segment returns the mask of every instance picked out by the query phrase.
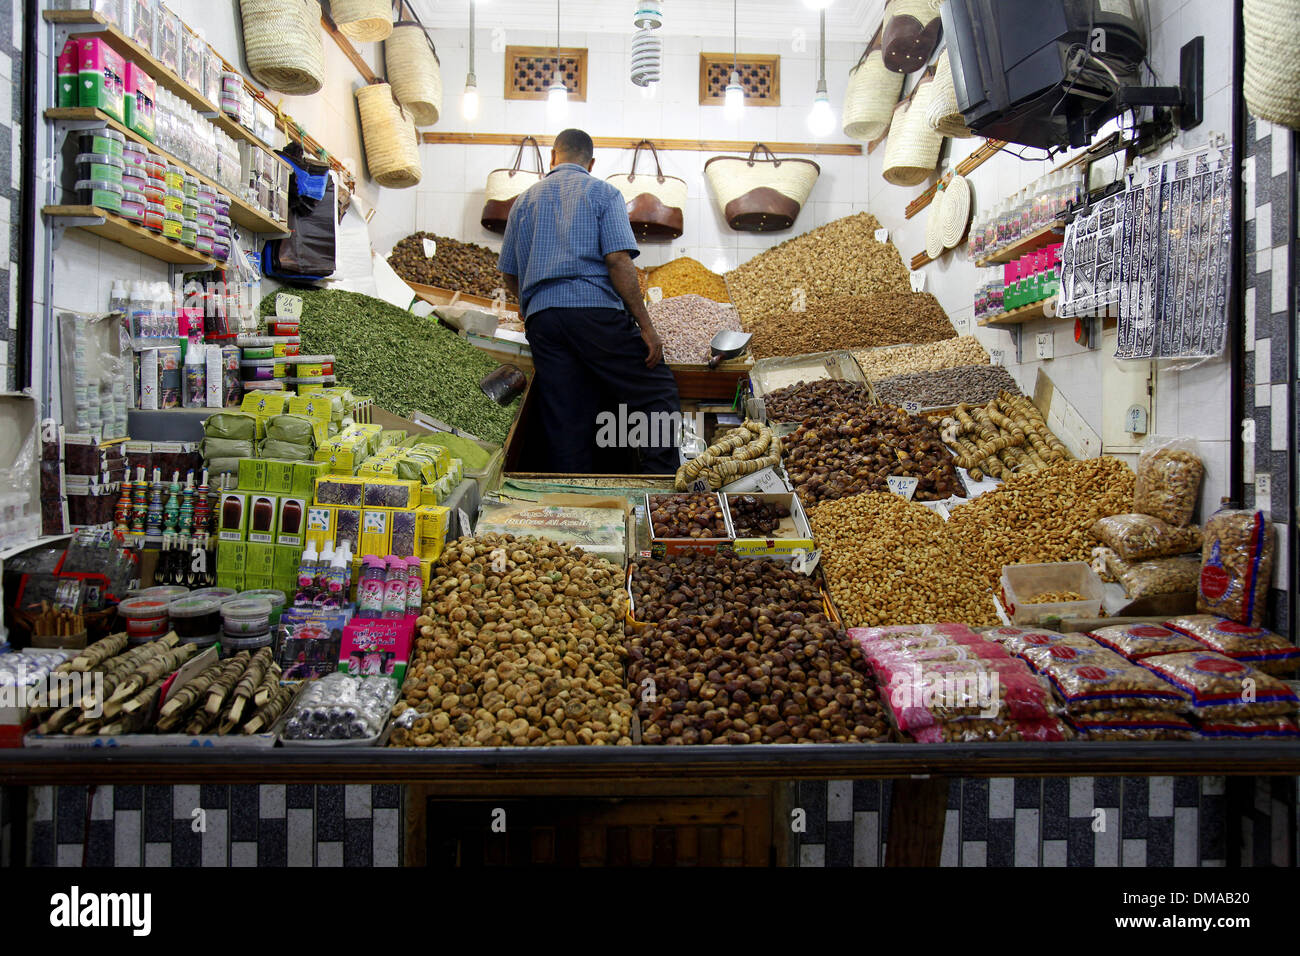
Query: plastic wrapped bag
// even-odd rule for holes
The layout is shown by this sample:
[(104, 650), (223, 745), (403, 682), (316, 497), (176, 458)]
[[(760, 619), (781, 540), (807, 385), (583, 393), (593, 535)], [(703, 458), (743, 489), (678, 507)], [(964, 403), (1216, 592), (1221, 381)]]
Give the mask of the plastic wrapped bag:
[(974, 719), (950, 721), (917, 730), (912, 735), (918, 743), (969, 743), (1003, 741), (1059, 742), (1073, 739), (1074, 735), (1068, 726), (1058, 718), (1041, 721), (1013, 721)]
[(1193, 551), (1202, 545), (1201, 531), (1194, 526), (1183, 528), (1175, 527), (1160, 519), (1144, 514), (1132, 513), (1101, 518), (1092, 526), (1091, 533), (1126, 561), (1133, 561), (1177, 555)]
[(1010, 652), (1028, 661), (1031, 666), (1036, 666), (1036, 658), (1049, 648), (1055, 646), (1065, 646), (1089, 649), (1097, 647), (1097, 643), (1084, 634), (1075, 633), (1069, 634), (1052, 631), (1011, 627), (992, 628), (984, 633), (986, 637), (999, 643)]
[(1150, 624), (1129, 624), (1109, 626), (1090, 632), (1090, 636), (1103, 646), (1116, 652), (1133, 661), (1164, 654), (1197, 651), (1202, 648), (1197, 641), (1168, 627)]
[(1000, 660), (915, 663), (895, 670), (885, 685), (885, 695), (897, 725), (902, 730), (913, 730), (947, 721), (966, 718), (1029, 720), (1043, 720), (1055, 716), (1059, 708), (1048, 682), (1031, 672), (1022, 660), (1008, 658)]
[(257, 438), (257, 419), (251, 413), (233, 412), (220, 412), (210, 415), (203, 423), (205, 437), (215, 439), (229, 439), (251, 442)]
[(1106, 566), (1108, 578), (1122, 584), (1128, 597), (1132, 599), (1164, 594), (1189, 592), (1196, 591), (1201, 569), (1201, 561), (1198, 555), (1182, 555), (1164, 558), (1156, 558), (1133, 562), (1126, 561), (1110, 548), (1101, 548), (1102, 558)]
[[(1187, 709), (1189, 694), (1153, 673), (1094, 642), (1092, 648), (1059, 645), (1048, 648), (1034, 664), (1051, 682), (1064, 701), (1070, 713), (1127, 708), (1181, 711)], [(1154, 658), (1157, 662), (1169, 658)]]
[(1300, 728), (1292, 717), (1256, 717), (1233, 720), (1218, 718), (1202, 721), (1200, 728), (1200, 735), (1207, 738), (1224, 739), (1291, 738), (1300, 738)]
[(1191, 615), (1168, 621), (1168, 626), (1207, 648), (1239, 662), (1245, 663), (1267, 673), (1278, 674), (1291, 673), (1300, 663), (1300, 649), (1282, 636), (1261, 628), (1241, 624), (1211, 615)]
[(313, 452), (316, 447), (313, 419), (303, 415), (291, 414), (282, 414), (267, 418), (265, 437), (271, 440), (303, 446)]
[(1285, 682), (1213, 651), (1155, 656), (1144, 661), (1144, 666), (1188, 696), (1195, 714), (1215, 720), (1220, 715), (1229, 715), (1231, 719), (1265, 716), (1280, 716), (1295, 713), (1300, 707), (1300, 702)]
[(1274, 530), (1261, 512), (1220, 510), (1206, 522), (1202, 555), (1202, 568), (1197, 591), (1197, 609), (1204, 613), (1215, 614), (1243, 624), (1258, 626), (1262, 624), (1274, 557)]
[(1111, 711), (1094, 711), (1072, 715), (1068, 720), (1082, 738), (1089, 740), (1185, 740), (1196, 739), (1199, 735), (1193, 723), (1172, 712), (1155, 710), (1115, 710)]
[(1149, 439), (1146, 450), (1141, 453), (1136, 472), (1135, 507), (1137, 511), (1160, 519), (1175, 527), (1184, 527), (1190, 524), (1198, 502), (1205, 466), (1196, 453), (1196, 440), (1188, 438), (1175, 439)]
[(307, 461), (313, 459), (313, 447), (296, 443), (267, 438), (259, 444), (259, 457), (295, 461)]
[(208, 437), (200, 443), (200, 452), (204, 461), (227, 458), (250, 458), (255, 457), (254, 441), (249, 440)]

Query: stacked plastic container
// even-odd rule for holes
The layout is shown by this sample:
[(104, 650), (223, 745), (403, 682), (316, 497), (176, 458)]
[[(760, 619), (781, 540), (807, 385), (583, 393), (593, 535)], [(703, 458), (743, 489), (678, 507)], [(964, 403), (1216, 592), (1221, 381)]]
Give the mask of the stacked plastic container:
[(92, 205), (109, 212), (122, 214), (122, 203), (125, 191), (122, 182), (125, 165), (124, 157), (125, 137), (115, 130), (106, 127), (82, 132), (78, 138), (79, 151), (76, 157), (76, 177), (74, 186), (77, 196), (77, 202), (83, 205)]
[(221, 609), (223, 632), (221, 639), (221, 653), (223, 657), (232, 656), (244, 650), (252, 652), (272, 644), (271, 624), (272, 602), (264, 597), (243, 597), (225, 603)]
[(204, 647), (217, 643), (221, 638), (221, 614), (223, 605), (216, 597), (192, 594), (172, 602), (169, 608), (172, 628), (182, 643), (191, 643)]

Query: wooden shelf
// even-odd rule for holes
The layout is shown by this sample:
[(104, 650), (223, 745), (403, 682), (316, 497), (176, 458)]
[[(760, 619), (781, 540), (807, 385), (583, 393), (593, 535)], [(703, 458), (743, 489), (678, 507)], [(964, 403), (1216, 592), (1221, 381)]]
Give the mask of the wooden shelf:
[(233, 138), (243, 140), (273, 153), (272, 148), (253, 133), (225, 115), (220, 109), (182, 79), (163, 63), (95, 11), (85, 10), (44, 10), (41, 15), (46, 22), (62, 26), (85, 26), (91, 28), (77, 35), (97, 37), (121, 55), (130, 59), (148, 72), (158, 85), (184, 100), (198, 112), (205, 114), (210, 121)]
[[(420, 134), (420, 142), (427, 144), (454, 144), (519, 146), (522, 136), (514, 134), (427, 131)], [(659, 151), (687, 151), (748, 154), (754, 145), (754, 141), (670, 139), (655, 138), (651, 140)], [(781, 142), (765, 142), (766, 146), (775, 154), (862, 155), (861, 144)], [(592, 138), (595, 148), (632, 149), (644, 138), (634, 137), (597, 137)], [(554, 135), (540, 135), (535, 137), (542, 148), (553, 145)]]
[(976, 261), (976, 266), (983, 267), (1007, 263), (1063, 238), (1066, 223), (1056, 221), (1033, 232), (1016, 243), (982, 259)]
[(181, 168), (229, 200), (231, 208), (231, 220), (258, 234), (287, 234), (289, 224), (275, 220), (267, 213), (252, 206), (185, 162), (96, 108), (90, 107), (47, 108), (44, 115), (49, 120), (79, 121), (86, 120), (101, 122), (123, 134), (128, 139), (146, 146), (149, 150)]
[(132, 222), (116, 214), (96, 207), (83, 205), (55, 205), (43, 207), (42, 214), (47, 220), (68, 217), (98, 217), (105, 221), (99, 225), (78, 225), (74, 227), (111, 240), (164, 262), (181, 265), (206, 266), (217, 268), (224, 267), (217, 260)]
[(978, 324), (982, 327), (1017, 325), (1038, 319), (1049, 318), (1055, 318), (1058, 296), (1052, 296), (1044, 300), (1034, 303), (994, 316), (980, 320)]

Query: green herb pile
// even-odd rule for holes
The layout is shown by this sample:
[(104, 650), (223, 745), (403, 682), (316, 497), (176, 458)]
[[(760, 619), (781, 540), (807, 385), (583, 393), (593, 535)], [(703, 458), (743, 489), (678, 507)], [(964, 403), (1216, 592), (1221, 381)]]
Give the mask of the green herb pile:
[[(478, 383), (499, 364), (449, 330), (378, 299), (344, 290), (292, 289), (303, 301), (300, 331), (302, 354), (333, 354), (339, 383), (351, 387), (357, 395), (372, 397), (377, 405), (402, 417), (418, 410), (489, 442), (503, 444), (518, 411), (519, 399), (502, 408), (482, 393)], [(263, 316), (274, 316), (275, 296), (266, 296), (260, 305)]]

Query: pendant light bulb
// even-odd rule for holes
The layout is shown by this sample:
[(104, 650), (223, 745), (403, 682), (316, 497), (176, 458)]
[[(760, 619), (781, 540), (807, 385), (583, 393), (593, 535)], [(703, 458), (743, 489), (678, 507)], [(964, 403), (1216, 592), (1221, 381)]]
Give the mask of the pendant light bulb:
[(823, 137), (828, 135), (834, 130), (835, 122), (835, 115), (830, 103), (827, 91), (823, 88), (818, 90), (814, 103), (808, 117), (808, 128), (814, 137)]
[(462, 101), (462, 111), (464, 119), (471, 122), (477, 118), (479, 111), (479, 94), (477, 88), (475, 74), (467, 74), (467, 79)]
[(736, 120), (743, 114), (745, 94), (744, 89), (740, 82), (740, 77), (738, 71), (733, 71), (725, 91), (724, 102), (724, 111), (728, 119)]
[(547, 107), (548, 115), (555, 120), (561, 118), (567, 113), (568, 99), (568, 93), (561, 74), (557, 72), (548, 90), (547, 101)]

